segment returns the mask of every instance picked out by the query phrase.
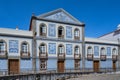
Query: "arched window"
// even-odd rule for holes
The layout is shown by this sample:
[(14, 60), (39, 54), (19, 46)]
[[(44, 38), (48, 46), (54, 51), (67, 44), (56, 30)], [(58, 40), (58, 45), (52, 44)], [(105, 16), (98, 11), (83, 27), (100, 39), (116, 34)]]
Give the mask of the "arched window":
[(64, 52), (64, 46), (63, 45), (59, 45), (58, 48), (58, 52), (59, 54), (63, 54)]
[(27, 42), (23, 42), (21, 46), (22, 48), (22, 53), (28, 53), (29, 52), (29, 48), (27, 47), (29, 47)]
[(112, 55), (117, 55), (117, 51), (115, 47), (112, 51)]
[(6, 42), (2, 40), (0, 40), (0, 54), (4, 54), (6, 50)]
[(47, 29), (45, 24), (42, 23), (40, 26), (40, 36), (46, 36), (47, 32), (46, 34), (46, 29)]
[(79, 54), (79, 50), (80, 51), (78, 46), (75, 46), (74, 52), (76, 53), (74, 54)]
[(105, 55), (105, 48), (101, 48), (101, 55)]
[(64, 38), (64, 29), (61, 25), (59, 28), (58, 26), (58, 38)]
[(45, 54), (46, 52), (46, 45), (43, 43), (42, 43), (39, 48), (40, 52), (40, 54)]
[(79, 29), (76, 28), (74, 31), (74, 39), (75, 39), (79, 40), (80, 36), (80, 32)]
[(88, 47), (87, 52), (87, 54), (93, 54), (93, 52), (91, 51), (93, 51), (92, 48), (93, 47)]

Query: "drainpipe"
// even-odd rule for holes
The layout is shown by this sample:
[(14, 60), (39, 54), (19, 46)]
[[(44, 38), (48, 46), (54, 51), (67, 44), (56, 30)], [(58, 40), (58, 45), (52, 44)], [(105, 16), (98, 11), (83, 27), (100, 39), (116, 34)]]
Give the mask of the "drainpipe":
[(84, 31), (84, 27), (82, 27), (82, 69), (83, 73), (85, 69), (85, 40)]
[(32, 62), (33, 68), (34, 73), (36, 73), (36, 51), (37, 53), (36, 49), (37, 51), (36, 46), (36, 33), (37, 35), (36, 30), (36, 22), (34, 18), (32, 20), (32, 28), (33, 34), (32, 47), (32, 60), (33, 58)]
[(120, 39), (118, 37), (118, 59), (117, 57), (118, 61), (118, 70), (120, 70)]

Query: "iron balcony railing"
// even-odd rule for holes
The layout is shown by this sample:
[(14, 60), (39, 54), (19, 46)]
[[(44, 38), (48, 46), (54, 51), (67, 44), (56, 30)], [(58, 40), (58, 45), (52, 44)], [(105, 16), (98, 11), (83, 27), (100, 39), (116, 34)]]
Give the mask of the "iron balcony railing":
[(117, 55), (112, 55), (112, 59), (113, 61), (117, 61)]
[(87, 54), (87, 60), (93, 60), (93, 54)]
[(65, 53), (58, 53), (58, 60), (65, 60)]
[(74, 59), (76, 59), (80, 60), (81, 58), (81, 54), (80, 53), (76, 54), (75, 52), (74, 57)]
[(45, 38), (46, 34), (47, 33), (40, 33), (40, 36), (44, 36)]
[(20, 54), (22, 55), (20, 55), (22, 59), (23, 58), (30, 58), (30, 52), (24, 52), (22, 50)]
[(4, 51), (0, 51), (0, 58), (7, 58), (8, 55), (6, 50)]
[(60, 39), (63, 39), (64, 37), (64, 35), (58, 35), (59, 40)]
[(76, 40), (80, 40), (80, 37), (78, 36), (74, 36), (75, 41)]
[(36, 73), (34, 74), (41, 74), (48, 73), (46, 74), (51, 73), (83, 73), (81, 74), (88, 73), (110, 73), (115, 72), (113, 73), (118, 72), (120, 72), (120, 69), (119, 68), (113, 69), (115, 68), (97, 68), (99, 69), (95, 68), (96, 69), (92, 68), (85, 68), (84, 70), (81, 68), (75, 69), (77, 68), (70, 68), (64, 69), (64, 72), (60, 72), (56, 69), (52, 68), (48, 68), (44, 70), (36, 69), (36, 71), (32, 71), (34, 70), (31, 68), (24, 68), (20, 69), (19, 73), (12, 71), (14, 72), (11, 71), (10, 73), (8, 69), (0, 69), (0, 76), (16, 75), (21, 75), (32, 74)]
[(47, 52), (40, 52), (39, 54), (39, 58), (42, 59), (48, 59), (48, 55)]
[(106, 60), (106, 55), (102, 55), (101, 53), (100, 58), (103, 62), (104, 61)]

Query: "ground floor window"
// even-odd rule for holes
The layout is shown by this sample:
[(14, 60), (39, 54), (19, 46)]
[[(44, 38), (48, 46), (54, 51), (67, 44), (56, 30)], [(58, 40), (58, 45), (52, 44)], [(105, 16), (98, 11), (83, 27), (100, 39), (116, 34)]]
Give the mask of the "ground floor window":
[(46, 60), (42, 60), (40, 63), (40, 70), (46, 70), (47, 68), (47, 61)]
[(79, 60), (75, 60), (74, 65), (75, 65), (75, 69), (79, 69), (80, 67), (80, 61)]

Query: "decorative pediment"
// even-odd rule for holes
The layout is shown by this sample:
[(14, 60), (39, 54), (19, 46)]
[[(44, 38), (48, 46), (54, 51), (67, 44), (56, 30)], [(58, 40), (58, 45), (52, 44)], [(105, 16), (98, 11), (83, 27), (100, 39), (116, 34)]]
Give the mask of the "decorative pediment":
[(61, 9), (58, 9), (54, 11), (49, 12), (45, 14), (38, 16), (38, 18), (48, 19), (51, 20), (63, 22), (75, 23), (82, 24), (81, 22), (80, 22), (71, 15), (64, 10), (60, 8)]

